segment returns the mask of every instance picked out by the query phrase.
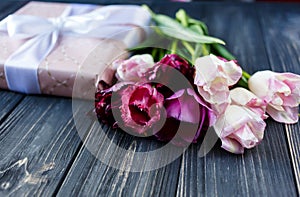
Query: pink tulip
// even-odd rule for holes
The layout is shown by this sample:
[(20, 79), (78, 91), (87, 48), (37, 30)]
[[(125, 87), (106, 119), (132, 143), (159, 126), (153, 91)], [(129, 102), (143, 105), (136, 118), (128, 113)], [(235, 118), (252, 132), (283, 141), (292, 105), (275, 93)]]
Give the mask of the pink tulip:
[(244, 148), (250, 149), (254, 147), (260, 143), (263, 138), (264, 132), (266, 125), (263, 119), (266, 118), (265, 111), (266, 107), (266, 103), (262, 100), (257, 97), (249, 91), (243, 88), (236, 88), (230, 91), (230, 97), (232, 101), (231, 103), (227, 108), (224, 114), (221, 115), (214, 126), (215, 131), (220, 138), (222, 142), (222, 148), (228, 151), (233, 153), (240, 154), (244, 152)]
[(113, 62), (113, 68), (116, 69), (116, 77), (121, 81), (129, 81), (136, 82), (141, 81), (144, 77), (145, 79), (145, 74), (148, 70), (154, 66), (154, 61), (151, 55), (147, 54), (142, 54), (144, 55), (136, 55), (127, 60), (117, 60)]
[(261, 71), (254, 74), (248, 81), (250, 90), (256, 95), (261, 98), (265, 100), (268, 104), (266, 111), (273, 119), (279, 122), (286, 123), (294, 123), (298, 122), (298, 106), (300, 102), (300, 76), (295, 74), (289, 73), (276, 73), (268, 70), (266, 71)]
[(204, 98), (204, 100), (211, 104), (211, 106), (216, 115), (218, 116), (222, 114), (230, 103), (229, 92), (229, 86), (236, 84), (242, 75), (242, 69), (233, 61), (227, 61), (219, 58), (211, 54), (211, 55), (198, 58), (195, 63), (196, 75), (195, 73), (194, 84), (197, 85), (199, 94)]
[(120, 122), (123, 126), (123, 128), (126, 128), (135, 133), (139, 134), (143, 134), (147, 132), (155, 126), (159, 121), (161, 119), (164, 99), (163, 95), (157, 91), (157, 89), (153, 87), (149, 84), (133, 84), (135, 85), (130, 85), (122, 91), (121, 96), (122, 105), (120, 107), (122, 122)]

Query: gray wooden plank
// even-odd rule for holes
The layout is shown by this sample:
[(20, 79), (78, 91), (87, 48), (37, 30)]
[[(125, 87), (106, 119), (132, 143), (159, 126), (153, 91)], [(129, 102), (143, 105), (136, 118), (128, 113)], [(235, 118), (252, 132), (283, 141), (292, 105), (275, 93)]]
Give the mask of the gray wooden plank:
[[(3, 121), (5, 118), (21, 100), (24, 97), (20, 94), (14, 93), (3, 90), (0, 89), (0, 123), (3, 122)], [(23, 5), (26, 4), (26, 1), (20, 1), (16, 2), (8, 1), (1, 1), (0, 4), (0, 20), (1, 20), (9, 14), (13, 13), (15, 11)], [(0, 80), (2, 77), (0, 73), (0, 75)]]
[(70, 99), (54, 98), (49, 98), (34, 96), (27, 96), (13, 111), (0, 126), (0, 142), (1, 146), (0, 153), (0, 196), (34, 196), (48, 196), (52, 195), (64, 176), (76, 152), (80, 145), (80, 139), (77, 134), (72, 118), (71, 102)]
[[(179, 182), (177, 196), (277, 196), (296, 196), (296, 190), (286, 137), (283, 129), (283, 125), (268, 120), (264, 139), (260, 145), (253, 149), (246, 151), (244, 155), (233, 155), (220, 148), (220, 143), (216, 144), (215, 148), (204, 157), (198, 157), (197, 153), (199, 150), (200, 144), (193, 146), (183, 155)], [(270, 68), (265, 50), (261, 31), (255, 11), (257, 8), (250, 4), (216, 4), (213, 6), (207, 6), (205, 19), (212, 34), (222, 38), (227, 41), (227, 46), (236, 56), (243, 68), (252, 73), (258, 70)]]
[(288, 140), (288, 143), (291, 157), (294, 173), (298, 191), (298, 194), (300, 194), (300, 147), (299, 149), (300, 139), (299, 135), (300, 127), (300, 123), (298, 122), (297, 124), (289, 125), (285, 125), (285, 129)]
[[(263, 32), (266, 45), (267, 52), (270, 59), (270, 65), (273, 70), (280, 72), (291, 72), (295, 73), (300, 74), (300, 35), (300, 3), (296, 4), (285, 4), (280, 6), (274, 6), (266, 5), (260, 10), (259, 14), (263, 28)], [(298, 190), (298, 193), (300, 193), (300, 146), (299, 148), (300, 140), (300, 136), (299, 131), (300, 123), (298, 122), (297, 124), (289, 125), (285, 125), (284, 129), (287, 137), (293, 168)]]
[(297, 196), (293, 176), (290, 165), (289, 152), (285, 144), (282, 143), (282, 126), (268, 120), (268, 126), (264, 140), (258, 147), (247, 151), (244, 155), (235, 155), (227, 152), (220, 148), (220, 143), (216, 145), (214, 149), (207, 155), (201, 158), (197, 156), (200, 146), (194, 146), (185, 153), (183, 157), (177, 196)]
[(23, 99), (24, 95), (19, 94), (11, 92), (0, 90), (0, 123), (4, 121), (5, 117), (7, 117), (9, 114), (22, 99)]
[[(162, 143), (147, 139), (138, 139), (119, 130), (113, 130), (107, 126), (103, 126), (103, 131), (99, 131), (99, 122), (93, 121), (92, 126), (89, 130), (89, 134), (83, 144), (84, 145), (79, 152), (67, 176), (59, 190), (56, 196), (71, 196), (78, 195), (82, 196), (86, 195), (97, 196), (144, 196), (163, 195), (167, 194), (171, 196), (175, 195), (178, 176), (180, 161), (176, 160), (172, 163), (158, 170), (139, 172), (130, 172), (130, 170), (136, 166), (136, 152), (145, 152), (156, 149), (162, 145)], [(138, 161), (143, 164), (142, 170), (148, 166), (154, 165), (157, 161), (163, 159), (158, 156), (153, 160), (146, 159)], [(124, 154), (112, 145), (132, 151), (132, 153)], [(102, 160), (98, 159), (100, 155), (104, 155), (106, 159), (106, 165)], [(125, 170), (114, 168), (114, 164), (119, 164), (120, 167), (123, 166)], [(105, 136), (109, 138), (108, 144), (104, 144)], [(78, 123), (84, 126), (83, 122), (87, 123), (83, 116), (82, 122)], [(90, 150), (96, 150), (91, 152)]]

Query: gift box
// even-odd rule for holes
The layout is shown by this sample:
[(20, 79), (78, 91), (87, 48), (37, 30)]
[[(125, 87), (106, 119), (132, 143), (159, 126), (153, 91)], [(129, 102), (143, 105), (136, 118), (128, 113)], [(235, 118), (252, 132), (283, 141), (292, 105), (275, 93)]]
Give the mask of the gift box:
[(143, 27), (148, 25), (151, 18), (149, 13), (139, 6), (125, 5), (118, 5), (100, 6), (80, 4), (46, 3), (42, 2), (30, 2), (15, 13), (0, 21), (0, 44), (2, 49), (0, 52), (0, 88), (30, 94), (46, 94), (71, 97), (75, 81), (79, 74), (81, 83), (77, 84), (77, 90), (84, 90), (88, 87), (94, 86), (99, 79), (99, 77), (112, 61), (121, 57), (125, 58), (128, 54), (126, 48), (134, 46), (143, 40), (147, 34)]

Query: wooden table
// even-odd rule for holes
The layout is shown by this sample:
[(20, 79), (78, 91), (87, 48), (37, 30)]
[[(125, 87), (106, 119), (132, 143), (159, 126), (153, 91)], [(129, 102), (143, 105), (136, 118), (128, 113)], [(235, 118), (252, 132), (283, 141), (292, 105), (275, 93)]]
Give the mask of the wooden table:
[[(86, 149), (78, 134), (73, 120), (72, 105), (72, 99), (44, 96), (31, 96), (0, 90), (0, 196), (30, 196), (35, 195), (48, 196), (52, 195), (65, 196), (133, 196), (267, 196), (299, 196), (300, 184), (300, 150), (299, 146), (300, 140), (299, 128), (300, 124), (289, 125), (279, 124), (268, 118), (264, 139), (260, 145), (253, 149), (247, 151), (242, 155), (231, 154), (221, 149), (219, 142), (204, 158), (196, 155), (201, 144), (191, 145), (186, 152), (172, 163), (162, 168), (156, 170), (143, 172), (132, 172), (122, 171), (105, 165)], [(173, 15), (178, 8), (185, 8), (191, 16), (205, 21), (208, 25), (211, 34), (225, 40), (229, 49), (234, 53), (244, 69), (252, 73), (258, 70), (269, 69), (282, 72), (289, 71), (300, 74), (300, 4), (260, 3), (255, 4), (194, 2), (190, 3), (163, 3), (146, 1), (156, 12)], [(135, 151), (141, 149), (146, 150), (157, 142), (145, 141), (130, 136), (119, 131), (109, 131), (117, 145), (131, 147)], [(26, 2), (0, 1), (0, 17), (4, 18)], [(134, 165), (129, 159), (135, 155), (129, 155), (127, 160), (121, 161), (126, 165)], [(111, 147), (107, 147), (108, 155), (115, 152)], [(87, 135), (85, 141), (92, 140), (92, 135)], [(146, 161), (148, 166), (154, 161)]]

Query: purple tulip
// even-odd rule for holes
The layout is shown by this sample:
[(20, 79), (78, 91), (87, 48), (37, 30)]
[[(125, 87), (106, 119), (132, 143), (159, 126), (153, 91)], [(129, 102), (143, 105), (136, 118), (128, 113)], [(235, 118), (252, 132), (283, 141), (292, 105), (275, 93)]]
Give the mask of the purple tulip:
[[(161, 130), (155, 134), (157, 139), (163, 141), (170, 141), (173, 137), (172, 143), (180, 146), (185, 145), (191, 143), (196, 143), (199, 139), (202, 133), (206, 131), (210, 124), (210, 121), (214, 121), (214, 117), (212, 111), (206, 104), (197, 94), (194, 90), (190, 89), (180, 90), (170, 97), (166, 99), (164, 105), (166, 109), (167, 113), (167, 118), (165, 123)], [(174, 139), (175, 134), (176, 136)]]

